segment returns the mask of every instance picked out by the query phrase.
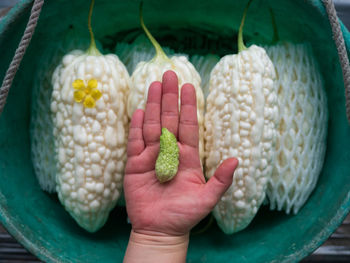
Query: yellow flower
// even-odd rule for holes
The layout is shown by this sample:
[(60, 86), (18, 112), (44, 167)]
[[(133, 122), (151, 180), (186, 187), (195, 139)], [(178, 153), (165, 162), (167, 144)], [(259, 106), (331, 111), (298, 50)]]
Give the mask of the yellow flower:
[(74, 81), (72, 85), (75, 90), (74, 93), (74, 100), (79, 103), (82, 102), (85, 107), (90, 108), (94, 108), (96, 104), (96, 101), (101, 98), (102, 94), (97, 88), (98, 83), (96, 79), (90, 79), (88, 82), (87, 86), (85, 86), (84, 80), (78, 79)]

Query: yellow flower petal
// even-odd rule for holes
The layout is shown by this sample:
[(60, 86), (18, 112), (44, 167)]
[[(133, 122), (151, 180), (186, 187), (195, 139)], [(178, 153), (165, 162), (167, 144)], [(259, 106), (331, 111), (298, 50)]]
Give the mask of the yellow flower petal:
[(90, 79), (87, 86), (90, 90), (97, 88), (98, 83), (96, 79)]
[(79, 91), (75, 91), (74, 94), (74, 100), (79, 103), (83, 101), (81, 100), (83, 100), (85, 96), (85, 92), (81, 90), (77, 90)]
[(79, 79), (78, 79), (74, 81), (72, 85), (74, 89), (81, 89), (85, 88), (85, 84), (83, 80)]
[(102, 94), (98, 89), (94, 89), (91, 91), (91, 95), (95, 100), (96, 101), (101, 98)]
[(94, 108), (95, 106), (95, 101), (92, 97), (91, 95), (87, 95), (84, 101), (84, 106), (88, 108)]

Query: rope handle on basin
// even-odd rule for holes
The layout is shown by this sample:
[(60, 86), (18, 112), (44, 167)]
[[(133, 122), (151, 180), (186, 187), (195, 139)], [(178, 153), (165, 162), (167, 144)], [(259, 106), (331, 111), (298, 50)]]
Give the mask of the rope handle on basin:
[(19, 67), (25, 52), (27, 48), (34, 33), (44, 1), (45, 0), (34, 0), (33, 6), (31, 12), (30, 17), (28, 22), (21, 40), (13, 58), (7, 71), (0, 89), (0, 116), (7, 100), (8, 93), (16, 73)]
[[(0, 89), (0, 116), (2, 112), (5, 105), (9, 90), (16, 73), (19, 67), (20, 63), (34, 33), (41, 10), (45, 0), (34, 0), (33, 6), (32, 8), (30, 17), (23, 36), (21, 40), (4, 78), (2, 85)], [(340, 26), (337, 16), (333, 1), (331, 0), (322, 0), (326, 10), (330, 23), (332, 29), (333, 37), (336, 45), (343, 74), (344, 84), (345, 88), (346, 108), (346, 112), (349, 123), (350, 123), (350, 70), (349, 61), (342, 32)]]
[(342, 70), (345, 90), (346, 108), (346, 112), (347, 118), (350, 124), (350, 71), (349, 60), (345, 44), (339, 21), (338, 20), (335, 8), (332, 0), (322, 0), (326, 10), (328, 16), (332, 31), (335, 44), (337, 49), (340, 62)]

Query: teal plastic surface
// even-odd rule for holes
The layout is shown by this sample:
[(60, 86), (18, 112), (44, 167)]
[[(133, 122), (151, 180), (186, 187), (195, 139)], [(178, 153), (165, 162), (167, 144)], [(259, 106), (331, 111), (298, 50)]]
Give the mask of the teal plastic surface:
[[(296, 216), (288, 216), (281, 212), (272, 212), (265, 208), (261, 209), (251, 225), (243, 231), (230, 236), (224, 235), (215, 224), (205, 233), (191, 236), (187, 262), (297, 262), (317, 248), (336, 228), (348, 213), (350, 205), (350, 129), (346, 119), (344, 89), (341, 70), (327, 17), (320, 0), (272, 0), (268, 1), (253, 1), (248, 13), (244, 33), (248, 43), (268, 43), (272, 38), (273, 32), (268, 8), (273, 7), (281, 40), (297, 42), (310, 41), (320, 65), (328, 98), (329, 118), (327, 149), (325, 163), (316, 188), (309, 200)], [(121, 262), (126, 248), (130, 229), (124, 207), (118, 207), (111, 214), (106, 226), (94, 234), (89, 234), (78, 226), (59, 203), (55, 195), (48, 195), (40, 189), (35, 177), (30, 156), (29, 126), (32, 86), (43, 66), (44, 56), (57, 48), (68, 35), (74, 40), (86, 39), (86, 49), (88, 44), (87, 16), (90, 1), (76, 0), (45, 1), (37, 29), (12, 86), (4, 112), (0, 117), (0, 218), (3, 224), (14, 237), (33, 253), (45, 262)], [(144, 4), (144, 18), (149, 28), (162, 45), (168, 46), (178, 52), (204, 54), (212, 52), (222, 55), (236, 52), (236, 35), (246, 1), (231, 0), (203, 1), (188, 0), (168, 1), (147, 0)], [(141, 32), (138, 16), (139, 1), (120, 1), (98, 0), (95, 5), (93, 23), (96, 38), (101, 44), (105, 52), (113, 52), (117, 42), (122, 40), (131, 41)], [(24, 30), (30, 12), (30, 0), (23, 0), (0, 23), (0, 77), (2, 80)], [(342, 26), (347, 46), (350, 46), (350, 33)]]

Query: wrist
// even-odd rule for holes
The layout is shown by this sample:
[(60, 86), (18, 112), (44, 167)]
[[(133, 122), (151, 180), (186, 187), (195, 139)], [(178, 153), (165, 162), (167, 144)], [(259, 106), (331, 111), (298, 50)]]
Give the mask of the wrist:
[(185, 262), (186, 260), (187, 249), (189, 240), (189, 234), (182, 235), (178, 236), (171, 236), (160, 233), (142, 233), (136, 232), (132, 229), (130, 236), (129, 243), (125, 254), (124, 261), (125, 263), (142, 262), (160, 262), (158, 263), (167, 262), (172, 262), (176, 263), (181, 262)]

